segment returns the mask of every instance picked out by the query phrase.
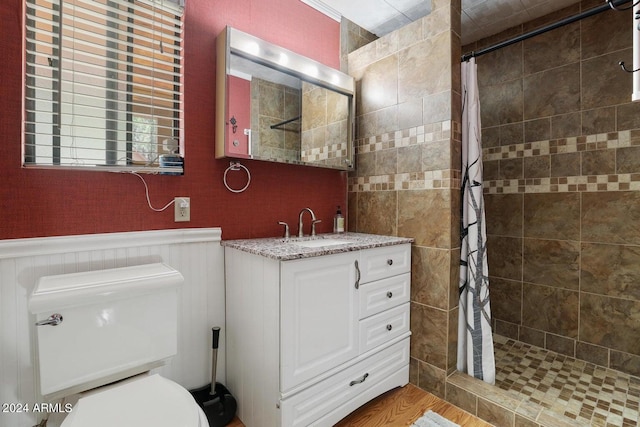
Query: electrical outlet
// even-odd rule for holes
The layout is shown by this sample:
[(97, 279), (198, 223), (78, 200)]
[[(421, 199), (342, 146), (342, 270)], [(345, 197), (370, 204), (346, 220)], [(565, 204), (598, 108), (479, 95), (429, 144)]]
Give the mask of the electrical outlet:
[(175, 222), (186, 222), (190, 221), (190, 197), (176, 197), (174, 200), (174, 212)]

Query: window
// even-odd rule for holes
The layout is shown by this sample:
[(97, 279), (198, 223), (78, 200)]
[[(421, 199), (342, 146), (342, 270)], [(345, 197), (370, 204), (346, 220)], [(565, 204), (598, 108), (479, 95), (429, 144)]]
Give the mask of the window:
[(183, 152), (182, 81), (182, 28), (183, 0), (26, 0), (26, 61), (25, 120), (23, 158), (25, 167), (73, 167), (98, 169), (182, 173), (182, 163), (177, 156)]

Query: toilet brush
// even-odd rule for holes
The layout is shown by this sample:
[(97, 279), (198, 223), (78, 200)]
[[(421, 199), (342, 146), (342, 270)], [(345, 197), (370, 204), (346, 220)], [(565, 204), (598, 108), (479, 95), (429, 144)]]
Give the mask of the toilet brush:
[(217, 353), (219, 341), (220, 327), (212, 327), (212, 357), (211, 384), (190, 391), (197, 403), (203, 410), (211, 427), (222, 427), (228, 425), (235, 416), (237, 408), (237, 403), (235, 399), (223, 384), (216, 382), (217, 358)]

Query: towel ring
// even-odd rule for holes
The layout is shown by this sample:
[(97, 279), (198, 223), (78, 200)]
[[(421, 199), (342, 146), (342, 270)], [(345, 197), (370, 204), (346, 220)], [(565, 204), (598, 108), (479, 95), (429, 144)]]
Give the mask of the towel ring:
[[(234, 193), (240, 193), (244, 191), (249, 187), (251, 180), (251, 175), (249, 171), (245, 166), (238, 162), (230, 162), (230, 166), (225, 170), (223, 180), (225, 187), (230, 191)], [(240, 189), (234, 189), (229, 186), (227, 182), (227, 175), (229, 171), (237, 171), (243, 169), (247, 175), (247, 182), (245, 186)]]

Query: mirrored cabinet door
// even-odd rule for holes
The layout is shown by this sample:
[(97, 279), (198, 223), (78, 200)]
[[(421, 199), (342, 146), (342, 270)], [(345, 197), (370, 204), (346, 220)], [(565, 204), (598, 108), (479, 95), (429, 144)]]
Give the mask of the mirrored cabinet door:
[(232, 28), (228, 27), (218, 36), (216, 123), (216, 157), (244, 158), (349, 170), (353, 170), (354, 144), (355, 81), (352, 77), (312, 60)]

